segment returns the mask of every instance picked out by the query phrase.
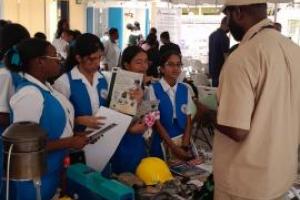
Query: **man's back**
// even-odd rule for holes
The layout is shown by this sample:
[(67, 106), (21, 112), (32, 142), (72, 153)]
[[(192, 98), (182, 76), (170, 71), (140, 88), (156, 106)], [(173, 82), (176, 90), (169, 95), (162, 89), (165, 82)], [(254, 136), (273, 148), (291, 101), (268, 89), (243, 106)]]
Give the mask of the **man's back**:
[(149, 67), (147, 71), (147, 75), (152, 76), (158, 78), (159, 76), (158, 68), (159, 64), (159, 52), (158, 48), (151, 48), (151, 49), (147, 51), (148, 58), (150, 63)]
[(222, 134), (216, 134), (214, 145), (214, 166), (217, 188), (230, 194), (249, 199), (270, 199), (278, 197), (288, 190), (296, 176), (297, 164), (297, 152), (299, 140), (300, 80), (297, 76), (300, 72), (300, 48), (275, 30), (263, 27), (269, 23), (265, 20), (251, 30), (246, 35), (238, 49), (231, 54), (225, 64), (221, 75), (218, 93), (219, 108), (218, 113), (218, 124), (250, 131), (246, 140), (240, 143), (235, 142)]
[[(209, 40), (209, 72), (213, 79), (218, 79), (223, 63), (224, 65), (225, 58), (224, 54), (229, 52), (229, 39), (227, 36), (225, 31), (220, 28), (214, 32), (210, 35)], [(216, 83), (215, 87), (218, 85)]]
[(113, 42), (109, 39), (103, 43), (104, 47), (103, 63), (108, 65), (108, 69), (110, 72), (112, 68), (118, 66), (120, 57), (121, 51), (118, 46), (118, 44)]

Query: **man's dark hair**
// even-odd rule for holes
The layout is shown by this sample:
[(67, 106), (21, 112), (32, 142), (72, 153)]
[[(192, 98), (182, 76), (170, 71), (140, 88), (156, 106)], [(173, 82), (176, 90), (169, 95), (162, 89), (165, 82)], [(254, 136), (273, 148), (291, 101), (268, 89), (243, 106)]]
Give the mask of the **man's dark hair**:
[(227, 25), (227, 17), (225, 16), (221, 21), (221, 25)]
[(116, 28), (110, 28), (109, 33), (109, 35), (116, 34), (118, 33), (118, 29)]
[(166, 32), (162, 32), (160, 35), (160, 38), (167, 39), (165, 40), (170, 40), (170, 36), (168, 31), (164, 31)]
[(42, 40), (46, 40), (47, 38), (45, 34), (41, 32), (38, 32), (34, 34), (34, 38)]
[(282, 27), (281, 23), (275, 22), (274, 25), (275, 29), (279, 31), (281, 31)]
[(126, 28), (131, 31), (135, 30), (134, 29), (134, 26), (130, 23), (126, 25)]
[(155, 27), (151, 27), (150, 32), (151, 33), (155, 34), (156, 36), (157, 32), (157, 29)]
[(147, 36), (146, 41), (147, 43), (152, 46), (156, 44), (157, 40), (157, 38), (155, 34), (153, 33), (151, 33)]
[(134, 26), (136, 30), (140, 30), (140, 23), (136, 21), (135, 23), (134, 21)]

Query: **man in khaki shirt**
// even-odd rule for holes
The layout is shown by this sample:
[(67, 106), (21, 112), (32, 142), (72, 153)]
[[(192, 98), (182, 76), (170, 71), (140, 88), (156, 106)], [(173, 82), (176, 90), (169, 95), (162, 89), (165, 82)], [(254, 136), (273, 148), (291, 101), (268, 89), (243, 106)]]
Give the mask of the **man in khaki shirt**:
[(229, 56), (222, 69), (217, 96), (219, 105), (217, 119), (217, 129), (214, 141), (214, 156), (215, 200), (272, 200), (283, 199), (296, 177), (297, 167), (297, 152), (299, 140), (300, 112), (300, 58), (300, 48), (273, 28), (273, 23), (267, 19), (266, 8), (266, 0), (225, 0), (225, 13), (228, 18), (230, 31), (237, 41), (241, 41), (239, 47)]

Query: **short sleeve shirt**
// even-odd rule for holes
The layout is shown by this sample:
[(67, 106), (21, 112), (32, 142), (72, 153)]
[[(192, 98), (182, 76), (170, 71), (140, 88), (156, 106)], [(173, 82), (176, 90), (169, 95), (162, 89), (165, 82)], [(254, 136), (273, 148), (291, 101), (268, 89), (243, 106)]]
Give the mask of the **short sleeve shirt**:
[[(29, 85), (22, 88), (12, 97), (10, 101), (10, 105), (12, 109), (14, 117), (14, 122), (29, 121), (39, 123), (42, 115), (44, 104), (44, 99), (41, 93), (38, 88), (34, 86)], [(37, 85), (43, 89), (50, 92), (52, 96), (58, 100), (63, 108), (65, 112), (66, 120), (66, 125), (63, 133), (61, 136), (61, 138), (69, 137), (73, 135), (74, 117), (74, 110), (70, 102), (61, 94), (55, 90), (48, 84), (43, 84), (39, 81), (30, 75), (25, 73), (24, 78), (33, 83)]]
[[(98, 79), (103, 77), (103, 74), (97, 73), (94, 74), (93, 80), (93, 84), (90, 84), (90, 83), (87, 79), (78, 69), (78, 67), (74, 67), (71, 71), (71, 75), (73, 79), (78, 80), (82, 80), (87, 89), (89, 97), (90, 97), (92, 110), (93, 114), (96, 114), (99, 109), (100, 106), (98, 89), (97, 88), (98, 83)], [(67, 74), (64, 74), (56, 80), (53, 86), (56, 90), (63, 94), (65, 97), (69, 99), (71, 94), (70, 83)], [(110, 73), (106, 73), (104, 76), (108, 83), (109, 85), (110, 81)]]
[(13, 94), (14, 94), (15, 90), (13, 83), (12, 77), (10, 71), (9, 71), (5, 68), (0, 68), (0, 113), (8, 113), (10, 112), (9, 107), (9, 101)]
[[(172, 104), (173, 112), (173, 119), (177, 118), (176, 111), (176, 107), (175, 103), (176, 101), (175, 96), (176, 98), (177, 85), (179, 84), (175, 84), (172, 88), (163, 78), (159, 81), (162, 86), (163, 89), (168, 95)], [(191, 91), (188, 86), (186, 86), (188, 89), (188, 93), (187, 110), (186, 114), (189, 115), (193, 114), (192, 113), (193, 100), (192, 99)], [(152, 85), (151, 86), (150, 84), (148, 94), (149, 92), (149, 99), (152, 100), (157, 100), (157, 98), (155, 94), (154, 89)], [(186, 83), (181, 83), (184, 84)]]
[(216, 130), (214, 141), (214, 173), (216, 188), (222, 191), (239, 197), (259, 200), (276, 198), (287, 192), (296, 177), (297, 163), (297, 153), (299, 137), (300, 103), (300, 80), (297, 76), (300, 72), (300, 47), (273, 29), (269, 28), (272, 22), (266, 19), (249, 29), (238, 47), (229, 57), (223, 67), (220, 78), (220, 84), (217, 92), (217, 96), (219, 105), (217, 119), (218, 124), (250, 131), (247, 137), (243, 142), (238, 143)]

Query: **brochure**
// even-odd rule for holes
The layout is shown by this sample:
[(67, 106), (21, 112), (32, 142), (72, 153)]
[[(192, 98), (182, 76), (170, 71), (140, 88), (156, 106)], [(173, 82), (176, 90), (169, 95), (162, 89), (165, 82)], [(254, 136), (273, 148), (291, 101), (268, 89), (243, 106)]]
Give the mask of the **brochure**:
[(110, 108), (119, 112), (133, 116), (137, 113), (138, 102), (134, 99), (130, 97), (130, 90), (140, 88), (143, 80), (143, 74), (127, 71), (120, 68), (113, 68), (112, 73), (111, 83), (110, 85), (108, 97), (108, 102), (109, 108)]

